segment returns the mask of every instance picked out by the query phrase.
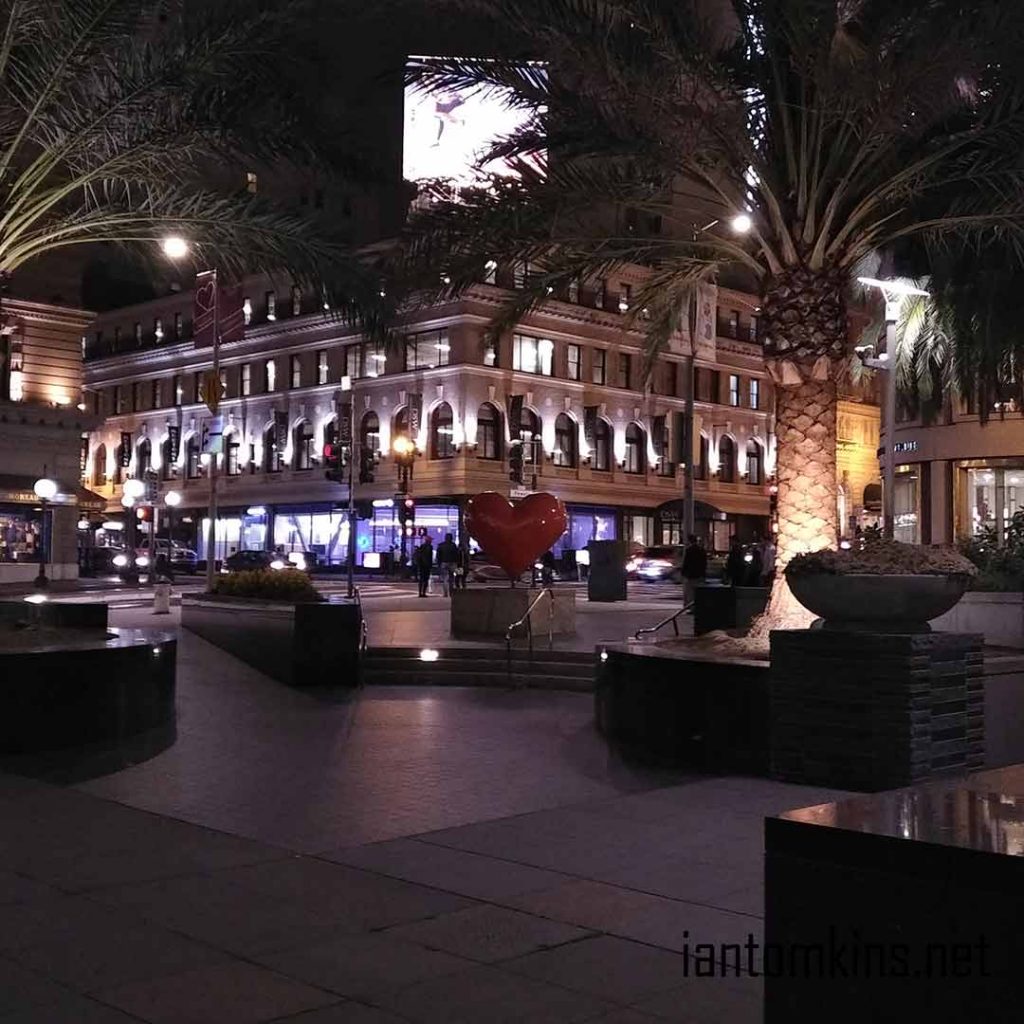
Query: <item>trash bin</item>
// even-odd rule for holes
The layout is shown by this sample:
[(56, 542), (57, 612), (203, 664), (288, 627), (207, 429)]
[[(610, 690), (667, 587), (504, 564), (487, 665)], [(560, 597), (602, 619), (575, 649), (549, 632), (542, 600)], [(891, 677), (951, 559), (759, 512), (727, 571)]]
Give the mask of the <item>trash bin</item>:
[(165, 582), (163, 583), (157, 583), (154, 588), (153, 611), (154, 614), (169, 614), (170, 610), (171, 584)]

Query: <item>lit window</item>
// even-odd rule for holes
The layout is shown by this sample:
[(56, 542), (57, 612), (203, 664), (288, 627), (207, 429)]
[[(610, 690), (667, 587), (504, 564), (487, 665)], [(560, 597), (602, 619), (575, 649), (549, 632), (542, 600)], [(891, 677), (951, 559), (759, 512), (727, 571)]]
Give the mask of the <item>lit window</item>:
[(553, 452), (553, 461), (555, 465), (570, 468), (575, 467), (577, 462), (577, 438), (578, 432), (576, 422), (565, 413), (561, 413), (556, 419), (555, 426), (555, 444)]
[(241, 365), (240, 378), (240, 392), (242, 396), (249, 396), (251, 393), (251, 363), (246, 363)]
[(553, 374), (553, 342), (549, 339), (516, 334), (513, 339), (513, 369), (518, 371), (549, 376)]
[(567, 301), (578, 305), (580, 292), (580, 285), (578, 279), (574, 279), (569, 282), (567, 289)]
[(433, 411), (431, 436), (432, 444), (432, 457), (436, 459), (445, 459), (452, 458), (454, 454), (454, 439), (453, 412), (450, 403), (443, 402)]
[(175, 375), (173, 384), (175, 404), (179, 406), (183, 403), (183, 385), (181, 375)]
[(256, 172), (252, 171), (248, 171), (246, 174), (246, 188), (249, 193), (255, 194), (258, 190), (258, 177)]
[(630, 423), (626, 429), (625, 439), (626, 443), (625, 456), (625, 472), (633, 474), (639, 474), (644, 472), (646, 468), (646, 435), (642, 428), (636, 423)]
[(498, 352), (497, 343), (492, 340), (488, 340), (485, 345), (484, 358), (484, 365), (494, 367), (498, 365)]
[(607, 353), (605, 349), (594, 349), (592, 352), (592, 383), (599, 385), (605, 385), (606, 381), (606, 375)]
[(135, 322), (133, 325), (133, 331), (134, 339), (137, 345), (142, 345), (143, 335), (142, 326), (141, 322)]
[(244, 324), (249, 325), (252, 319), (252, 305), (249, 297), (245, 297), (242, 304)]
[(493, 260), (487, 260), (484, 266), (484, 283), (495, 285), (496, 281), (497, 263)]
[(152, 394), (151, 407), (154, 409), (160, 409), (162, 406), (162, 382), (158, 379), (152, 380)]
[(749, 402), (750, 408), (755, 410), (759, 409), (760, 403), (760, 381), (753, 377), (749, 382)]
[(230, 476), (239, 475), (240, 471), (239, 458), (239, 450), (240, 444), (237, 432), (233, 432), (226, 438), (225, 449), (225, 464), (226, 474)]
[(620, 290), (618, 307), (620, 313), (625, 313), (629, 311), (632, 294), (631, 284), (625, 283), (620, 284)]
[(290, 358), (290, 388), (301, 388), (301, 357), (293, 354)]
[(162, 320), (159, 317), (154, 319), (154, 337), (157, 342), (159, 342), (163, 339), (164, 335)]
[(729, 387), (729, 405), (735, 407), (739, 406), (740, 402), (740, 379), (738, 375), (729, 375), (728, 381)]
[(292, 315), (297, 316), (301, 314), (302, 310), (302, 292), (300, 286), (294, 284), (291, 289), (291, 299)]
[(203, 372), (195, 372), (193, 380), (193, 401), (197, 403), (202, 401)]
[(604, 309), (605, 305), (605, 300), (606, 286), (605, 281), (601, 280), (596, 283), (594, 295), (594, 306), (599, 309)]
[(182, 336), (183, 320), (183, 316), (180, 312), (174, 314), (173, 321), (173, 334), (174, 340), (180, 340)]
[(265, 298), (266, 320), (271, 321), (276, 320), (276, 294), (270, 290), (265, 293)]
[(618, 359), (618, 387), (629, 389), (630, 386), (631, 372), (631, 357), (629, 353), (620, 353)]
[(581, 378), (581, 347), (576, 344), (569, 344), (567, 347), (567, 366), (568, 378), (578, 382)]
[(219, 373), (220, 393), (220, 397), (223, 398), (227, 396), (228, 388), (227, 373), (226, 369), (221, 369)]
[(430, 368), (449, 364), (450, 358), (450, 345), (448, 336), (446, 331), (432, 331), (406, 336), (406, 370)]
[(328, 363), (328, 354), (327, 350), (319, 350), (317, 356), (317, 383), (321, 385), (328, 383), (328, 374), (329, 370)]
[(307, 421), (303, 420), (294, 430), (294, 445), (293, 468), (297, 470), (307, 470), (312, 468), (314, 463), (314, 437), (312, 425)]
[(274, 359), (266, 360), (265, 366), (264, 387), (265, 392), (273, 392), (276, 388), (276, 367)]

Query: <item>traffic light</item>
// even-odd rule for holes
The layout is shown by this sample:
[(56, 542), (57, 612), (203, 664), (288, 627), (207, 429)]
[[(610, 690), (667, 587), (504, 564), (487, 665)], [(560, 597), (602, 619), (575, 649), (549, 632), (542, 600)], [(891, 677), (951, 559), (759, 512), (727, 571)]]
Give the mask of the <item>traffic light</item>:
[(344, 466), (344, 448), (335, 442), (325, 444), (323, 448), (323, 458), (325, 469), (325, 478), (337, 482), (342, 482), (344, 478), (343, 472)]
[(400, 502), (398, 508), (398, 517), (400, 525), (404, 527), (415, 521), (415, 499), (406, 495)]
[(523, 475), (524, 469), (524, 452), (522, 442), (514, 442), (510, 445), (509, 454), (509, 462), (510, 466), (509, 479), (515, 483), (522, 484), (524, 479)]
[(363, 447), (360, 451), (359, 483), (364, 484), (374, 482), (376, 460), (374, 450)]

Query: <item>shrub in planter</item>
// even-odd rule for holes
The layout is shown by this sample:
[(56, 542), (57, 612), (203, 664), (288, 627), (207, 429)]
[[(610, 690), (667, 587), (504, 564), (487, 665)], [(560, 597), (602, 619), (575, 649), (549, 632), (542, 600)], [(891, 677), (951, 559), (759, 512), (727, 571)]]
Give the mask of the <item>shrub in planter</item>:
[(917, 545), (879, 539), (856, 541), (849, 549), (827, 550), (796, 555), (786, 567), (787, 579), (795, 575), (928, 575), (940, 576), (961, 575), (974, 578), (978, 570), (970, 560), (951, 547)]
[(304, 572), (292, 569), (246, 571), (220, 576), (215, 581), (212, 593), (220, 595), (243, 598), (254, 598), (292, 603), (307, 603), (325, 601)]

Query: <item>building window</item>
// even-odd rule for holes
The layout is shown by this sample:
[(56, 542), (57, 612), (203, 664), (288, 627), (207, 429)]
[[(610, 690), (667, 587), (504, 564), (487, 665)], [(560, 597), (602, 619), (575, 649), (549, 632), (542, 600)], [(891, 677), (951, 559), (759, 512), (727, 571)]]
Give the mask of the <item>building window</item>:
[(553, 452), (553, 461), (556, 466), (573, 468), (577, 465), (577, 424), (569, 415), (563, 412), (555, 420), (555, 444)]
[(513, 369), (518, 371), (549, 376), (553, 373), (553, 343), (550, 339), (533, 337), (528, 335), (515, 334), (513, 340)]
[(612, 429), (607, 420), (598, 417), (594, 430), (594, 441), (592, 459), (592, 468), (599, 471), (609, 471), (611, 467), (612, 435)]
[(498, 364), (498, 346), (496, 341), (492, 339), (485, 340), (484, 357), (484, 366), (496, 367)]
[(162, 397), (162, 381), (159, 379), (154, 379), (151, 384), (151, 408), (155, 410), (161, 409), (163, 404)]
[(646, 440), (645, 431), (637, 423), (631, 423), (626, 426), (625, 439), (626, 443), (625, 450), (625, 469), (627, 473), (640, 474), (644, 472), (646, 467)]
[(314, 437), (312, 425), (304, 419), (296, 427), (293, 434), (294, 446), (293, 469), (298, 470), (308, 470), (313, 468), (314, 458)]
[(449, 365), (450, 347), (447, 331), (430, 331), (406, 336), (405, 369), (410, 370), (432, 368), (438, 366)]
[(189, 437), (186, 446), (186, 475), (188, 479), (197, 479), (200, 475), (200, 457), (199, 442), (194, 434)]
[(225, 452), (225, 471), (228, 476), (234, 476), (239, 475), (240, 471), (239, 458), (239, 449), (240, 445), (238, 431), (233, 431), (226, 437)]
[(154, 319), (154, 324), (153, 331), (155, 340), (158, 344), (164, 338), (164, 333), (162, 321), (159, 317)]
[(243, 396), (249, 396), (251, 393), (251, 363), (243, 363), (240, 369), (240, 394)]
[(523, 443), (524, 462), (533, 462), (535, 448), (541, 443), (541, 422), (539, 416), (531, 410), (524, 407), (521, 414), (519, 428), (519, 438)]
[(135, 342), (137, 346), (141, 346), (143, 341), (143, 334), (141, 322), (135, 322), (133, 325), (133, 333)]
[(695, 373), (695, 380), (698, 400), (710, 403), (717, 403), (719, 399), (719, 388), (720, 384), (719, 371), (706, 368), (696, 368)]
[(619, 353), (618, 358), (618, 386), (627, 389), (630, 387), (631, 373), (631, 356), (627, 353)]
[(248, 171), (246, 174), (246, 190), (252, 194), (256, 194), (258, 190), (258, 177), (256, 171)]
[(708, 436), (702, 433), (699, 442), (699, 457), (698, 461), (693, 468), (693, 475), (695, 480), (706, 480), (708, 470), (710, 446)]
[(172, 457), (170, 439), (168, 438), (161, 443), (161, 458), (162, 464), (161, 471), (163, 480), (171, 480), (175, 478), (176, 474), (176, 469)]
[(749, 382), (749, 405), (751, 409), (756, 410), (760, 408), (760, 381), (755, 378), (751, 378)]
[(249, 297), (244, 297), (242, 306), (243, 314), (243, 321), (246, 326), (250, 325), (252, 320), (252, 304)]
[(488, 259), (484, 265), (484, 274), (483, 283), (492, 285), (496, 284), (497, 266), (496, 261)]
[(263, 434), (263, 469), (265, 473), (276, 473), (281, 471), (281, 455), (276, 443), (276, 431), (272, 424)]
[(747, 444), (747, 480), (749, 484), (756, 485), (760, 485), (764, 482), (763, 463), (763, 456), (760, 444), (756, 440), (750, 439)]
[(328, 354), (327, 350), (319, 350), (317, 353), (317, 381), (318, 385), (323, 385), (328, 383), (328, 374), (329, 370), (328, 359)]
[(749, 332), (748, 337), (751, 342), (758, 342), (758, 319), (756, 316), (752, 316), (749, 323)]
[(144, 478), (151, 468), (152, 458), (152, 451), (151, 442), (147, 439), (140, 442), (136, 450), (136, 457), (135, 476), (139, 478)]
[(669, 396), (676, 396), (677, 369), (676, 364), (671, 361), (667, 361), (662, 364), (661, 372), (662, 382), (662, 394)]
[(500, 436), (501, 419), (497, 409), (491, 403), (485, 403), (480, 406), (477, 416), (477, 432), (476, 436), (477, 456), (485, 459), (496, 460), (502, 458), (502, 448)]
[(632, 295), (632, 288), (630, 284), (621, 282), (618, 305), (619, 312), (624, 314), (629, 311)]
[(576, 344), (569, 344), (567, 347), (567, 373), (570, 380), (578, 381), (581, 380), (581, 347)]
[(728, 378), (728, 402), (730, 406), (738, 407), (740, 403), (740, 379), (738, 375), (730, 374)]
[(408, 407), (404, 407), (397, 411), (394, 417), (392, 427), (392, 438), (403, 437), (411, 440), (415, 443), (418, 439), (409, 437), (409, 411)]
[(204, 372), (196, 372), (193, 376), (193, 403), (199, 403), (203, 400), (202, 395)]
[(115, 385), (113, 391), (113, 407), (115, 415), (120, 415), (124, 413), (122, 387), (119, 385)]
[(174, 404), (178, 406), (183, 405), (183, 386), (182, 377), (176, 374), (173, 378), (173, 386)]
[(274, 359), (270, 359), (265, 362), (264, 369), (264, 390), (267, 394), (276, 390), (276, 367)]
[(106, 485), (107, 481), (107, 452), (105, 446), (101, 444), (96, 450), (94, 455), (93, 466), (92, 481), (93, 485), (101, 487)]
[(595, 283), (594, 300), (594, 306), (598, 309), (605, 309), (606, 287), (606, 283), (603, 279)]
[(293, 285), (291, 289), (291, 311), (293, 316), (299, 316), (302, 312), (302, 291), (300, 285)]
[(143, 383), (140, 381), (134, 383), (132, 390), (133, 395), (132, 406), (132, 411), (139, 412), (144, 410)]
[(219, 372), (220, 398), (226, 398), (228, 394), (228, 375), (226, 369), (221, 369)]
[(434, 411), (432, 415), (431, 436), (431, 457), (438, 459), (446, 459), (454, 457), (454, 433), (452, 408), (448, 402), (442, 402)]
[(525, 287), (527, 276), (527, 265), (525, 261), (516, 261), (513, 266), (513, 287), (516, 289), (521, 289)]
[(720, 438), (718, 447), (719, 479), (723, 482), (730, 483), (735, 482), (736, 472), (736, 448), (735, 443), (729, 435), (724, 435)]
[(567, 287), (567, 302), (578, 305), (580, 296), (580, 284), (578, 279), (574, 278), (569, 283)]
[(276, 320), (276, 295), (272, 290), (265, 292), (265, 300), (266, 320), (272, 322)]
[(607, 350), (596, 348), (592, 350), (592, 382), (597, 385), (605, 385), (606, 379)]
[(181, 340), (183, 329), (183, 316), (179, 311), (173, 315), (173, 336), (174, 340)]
[(93, 414), (97, 416), (103, 416), (103, 394), (99, 389), (93, 392), (92, 400), (93, 408)]
[(291, 388), (300, 388), (302, 383), (301, 364), (301, 357), (298, 355), (292, 355), (290, 358), (290, 372), (289, 379)]
[(363, 417), (360, 430), (360, 446), (365, 451), (377, 452), (380, 448), (379, 425), (379, 419), (376, 413), (368, 412)]

